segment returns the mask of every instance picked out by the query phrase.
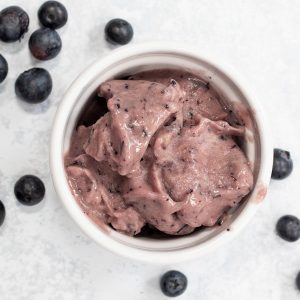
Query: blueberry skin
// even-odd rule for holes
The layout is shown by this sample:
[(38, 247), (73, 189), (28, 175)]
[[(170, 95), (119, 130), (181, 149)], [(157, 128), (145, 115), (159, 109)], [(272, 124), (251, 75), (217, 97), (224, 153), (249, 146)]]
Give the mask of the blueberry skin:
[(279, 236), (283, 239), (289, 242), (293, 242), (298, 240), (300, 237), (300, 220), (296, 217), (291, 215), (287, 215), (282, 217), (278, 220), (276, 227), (276, 230)]
[(38, 15), (39, 20), (42, 25), (49, 28), (53, 29), (57, 29), (62, 27), (67, 23), (68, 17), (68, 13), (64, 5), (57, 1), (47, 1), (39, 8)]
[(283, 179), (289, 176), (291, 173), (293, 169), (293, 162), (288, 151), (287, 151), (275, 148), (277, 149), (274, 149), (273, 164), (272, 175), (270, 176), (274, 179)]
[(297, 275), (296, 280), (296, 285), (299, 291), (300, 291), (300, 271)]
[(29, 24), (29, 17), (27, 13), (21, 8), (17, 6), (11, 6), (4, 9), (0, 12), (0, 39), (4, 42), (14, 42), (20, 40), (28, 30)]
[(0, 53), (0, 83), (4, 81), (8, 73), (8, 65), (6, 60)]
[(167, 296), (171, 297), (175, 297), (180, 295), (186, 290), (188, 281), (185, 275), (178, 271), (173, 270), (166, 272), (161, 278), (160, 282), (160, 286), (163, 293)]
[(37, 177), (33, 175), (25, 175), (18, 180), (15, 185), (14, 192), (16, 197), (18, 201), (24, 205), (31, 206), (38, 204), (44, 198), (45, 192), (45, 187), (43, 182)]
[(29, 103), (34, 103), (32, 104), (43, 102), (50, 94), (52, 90), (52, 81), (51, 76), (48, 71), (42, 68), (32, 68), (19, 75), (16, 81), (15, 86), (15, 90), (17, 95), (23, 100)]
[(47, 28), (43, 28), (37, 30), (33, 32), (29, 40), (29, 48), (31, 52), (34, 57), (40, 60), (49, 60), (57, 56), (61, 50), (62, 46), (62, 42), (60, 37), (58, 33), (54, 30)]
[(134, 32), (132, 27), (130, 23), (125, 20), (121, 19), (113, 19), (107, 23), (105, 27), (105, 36), (106, 38), (110, 43), (123, 45), (127, 44), (132, 40)]
[(0, 225), (1, 227), (3, 223), (6, 215), (6, 212), (5, 207), (1, 200), (0, 201)]

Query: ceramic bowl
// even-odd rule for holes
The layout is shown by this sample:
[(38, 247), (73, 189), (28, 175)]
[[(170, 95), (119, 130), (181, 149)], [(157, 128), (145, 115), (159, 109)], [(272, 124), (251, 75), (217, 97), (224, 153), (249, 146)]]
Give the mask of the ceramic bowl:
[[(213, 250), (228, 241), (239, 232), (249, 221), (259, 207), (267, 192), (272, 166), (273, 149), (268, 128), (268, 123), (259, 102), (247, 89), (247, 82), (215, 58), (210, 58), (199, 50), (193, 50), (175, 45), (158, 43), (121, 47), (95, 62), (77, 77), (64, 96), (58, 109), (54, 122), (51, 140), (50, 161), (53, 182), (58, 195), (67, 211), (79, 227), (93, 240), (110, 251), (128, 258), (143, 261), (162, 264), (174, 263), (195, 258)], [(117, 232), (107, 226), (100, 228), (84, 214), (72, 195), (68, 184), (64, 166), (64, 155), (68, 150), (71, 136), (79, 116), (88, 99), (102, 82), (114, 78), (118, 78), (146, 70), (163, 68), (176, 68), (188, 70), (198, 74), (215, 88), (226, 102), (243, 117), (246, 125), (246, 136), (242, 146), (249, 160), (254, 173), (254, 189), (222, 225), (204, 229), (187, 236), (183, 236), (171, 239), (158, 239), (142, 237), (131, 237)]]

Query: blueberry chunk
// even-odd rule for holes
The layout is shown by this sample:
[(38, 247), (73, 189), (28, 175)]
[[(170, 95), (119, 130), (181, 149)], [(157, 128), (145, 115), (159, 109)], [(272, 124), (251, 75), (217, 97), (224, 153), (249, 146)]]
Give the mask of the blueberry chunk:
[(0, 11), (0, 39), (4, 42), (14, 42), (21, 39), (28, 30), (29, 24), (29, 18), (27, 13), (21, 8), (17, 6), (10, 6)]
[(68, 17), (68, 13), (64, 5), (61, 3), (57, 1), (47, 1), (39, 8), (38, 15), (39, 20), (42, 25), (49, 28), (53, 29), (57, 29), (62, 27), (67, 23)]
[(5, 206), (4, 205), (0, 199), (0, 226), (3, 224), (6, 214)]
[(300, 237), (300, 221), (297, 217), (290, 215), (285, 215), (279, 219), (276, 226), (276, 230), (279, 236), (283, 239), (287, 241), (292, 242), (297, 241)]
[(45, 192), (45, 187), (43, 182), (37, 177), (33, 175), (25, 175), (18, 180), (15, 185), (14, 192), (16, 197), (18, 201), (24, 205), (31, 206), (38, 204), (44, 198)]
[(292, 160), (289, 152), (281, 149), (274, 149), (273, 164), (272, 175), (270, 176), (274, 179), (283, 179), (289, 176), (291, 173), (293, 169), (293, 162)]
[(6, 60), (0, 53), (0, 83), (4, 81), (8, 73), (8, 65)]
[(40, 60), (49, 60), (57, 56), (61, 50), (62, 46), (62, 42), (60, 37), (58, 33), (54, 30), (47, 28), (43, 28), (37, 30), (33, 32), (29, 40), (29, 48), (31, 52), (34, 57)]
[(52, 90), (52, 80), (50, 75), (48, 71), (42, 68), (32, 68), (20, 74), (16, 81), (15, 86), (16, 93), (20, 98), (29, 103), (39, 103), (45, 100), (50, 94)]
[(110, 43), (124, 45), (130, 42), (133, 37), (133, 29), (130, 23), (125, 20), (121, 19), (111, 19), (113, 20), (109, 21), (105, 27), (105, 34), (106, 38)]
[(187, 279), (185, 275), (178, 271), (173, 270), (166, 272), (161, 278), (160, 282), (160, 286), (163, 293), (167, 296), (171, 297), (175, 297), (180, 295), (186, 290), (187, 286)]

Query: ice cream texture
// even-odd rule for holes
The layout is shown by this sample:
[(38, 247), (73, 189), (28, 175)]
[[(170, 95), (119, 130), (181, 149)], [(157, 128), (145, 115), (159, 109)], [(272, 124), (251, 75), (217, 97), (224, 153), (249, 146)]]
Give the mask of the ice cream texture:
[(209, 84), (194, 74), (182, 70), (164, 69), (143, 72), (131, 76), (125, 80), (112, 80), (102, 83), (98, 89), (98, 101), (108, 108), (108, 112), (99, 116), (98, 120), (90, 126), (78, 126), (73, 134), (69, 150), (65, 158), (66, 173), (72, 193), (84, 212), (96, 223), (110, 225), (117, 231), (130, 235), (136, 235), (147, 225), (169, 235), (183, 235), (191, 233), (198, 227), (215, 225), (230, 208), (237, 206), (240, 202), (253, 188), (253, 175), (246, 157), (236, 141), (243, 138), (245, 129), (242, 123), (230, 121), (228, 110), (221, 104), (219, 95)]

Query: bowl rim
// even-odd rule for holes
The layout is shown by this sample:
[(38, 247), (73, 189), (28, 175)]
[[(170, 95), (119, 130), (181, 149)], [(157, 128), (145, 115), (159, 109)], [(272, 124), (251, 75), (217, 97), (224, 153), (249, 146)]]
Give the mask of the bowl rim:
[[(58, 108), (54, 119), (51, 136), (50, 149), (50, 167), (53, 184), (58, 196), (69, 214), (73, 220), (81, 229), (84, 233), (103, 247), (117, 254), (131, 259), (160, 264), (173, 263), (185, 261), (198, 257), (203, 254), (213, 250), (223, 243), (232, 239), (237, 233), (241, 231), (254, 215), (258, 208), (260, 203), (255, 203), (249, 199), (242, 211), (240, 216), (234, 221), (234, 230), (227, 232), (222, 232), (209, 240), (189, 248), (166, 251), (151, 251), (143, 249), (134, 248), (112, 239), (109, 235), (88, 223), (83, 213), (78, 212), (78, 205), (75, 200), (70, 203), (66, 190), (70, 191), (66, 179), (64, 166), (61, 162), (64, 132), (61, 128), (65, 128), (67, 124), (69, 113), (73, 107), (80, 91), (87, 85), (98, 71), (106, 66), (108, 66), (117, 60), (135, 55), (155, 52), (166, 53), (170, 52), (183, 55), (187, 55), (196, 59), (206, 62), (219, 70), (234, 83), (243, 94), (247, 100), (251, 108), (255, 108), (255, 116), (260, 136), (261, 148), (261, 162), (257, 182), (261, 183), (267, 188), (271, 177), (272, 155), (273, 148), (270, 139), (270, 133), (268, 122), (259, 102), (245, 87), (247, 86), (241, 75), (223, 62), (204, 53), (198, 49), (193, 48), (172, 43), (159, 42), (157, 43), (145, 43), (138, 45), (127, 45), (115, 50), (94, 62), (81, 73), (78, 76), (67, 90)], [(257, 183), (250, 197), (254, 197), (259, 195), (259, 188)]]

